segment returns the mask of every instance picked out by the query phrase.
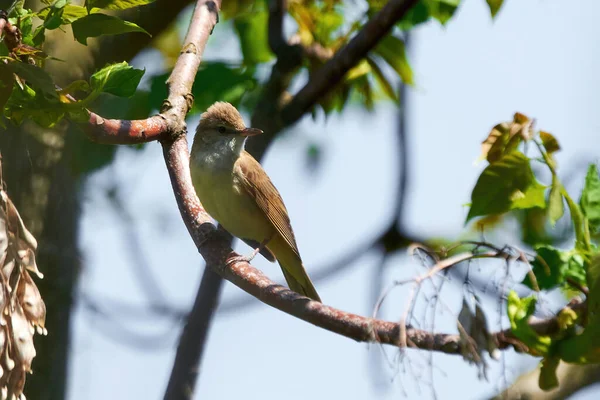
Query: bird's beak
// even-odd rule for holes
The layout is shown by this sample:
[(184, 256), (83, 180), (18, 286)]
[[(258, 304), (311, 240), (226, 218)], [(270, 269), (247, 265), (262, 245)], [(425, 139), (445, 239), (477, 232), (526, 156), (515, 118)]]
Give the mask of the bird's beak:
[(242, 135), (242, 136), (247, 137), (258, 135), (263, 133), (263, 131), (259, 129), (255, 128), (246, 128), (238, 132)]

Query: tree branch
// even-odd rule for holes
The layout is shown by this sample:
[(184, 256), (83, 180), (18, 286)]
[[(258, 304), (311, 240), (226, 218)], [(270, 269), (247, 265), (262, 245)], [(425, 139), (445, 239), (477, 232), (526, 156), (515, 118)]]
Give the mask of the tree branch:
[[(275, 283), (247, 262), (239, 261), (239, 257), (231, 248), (226, 238), (218, 233), (210, 218), (202, 208), (191, 181), (189, 166), (189, 156), (184, 118), (191, 104), (191, 88), (207, 40), (217, 20), (218, 0), (212, 1), (200, 0), (196, 6), (182, 52), (168, 81), (169, 96), (163, 105), (160, 117), (166, 125), (164, 132), (157, 135), (163, 147), (163, 153), (176, 200), (184, 222), (194, 242), (210, 268), (248, 293), (273, 307), (312, 324), (357, 341), (382, 343), (397, 346), (404, 342), (406, 346), (453, 354), (464, 354), (460, 335), (436, 334), (395, 323), (356, 315), (311, 300)], [(323, 79), (340, 80), (333, 75), (345, 73), (351, 62), (357, 62), (376, 41), (389, 31), (394, 21), (401, 17), (415, 1), (392, 0), (358, 35), (350, 44), (330, 61), (316, 80), (312, 80), (297, 95), (294, 102), (283, 110), (295, 110), (285, 118), (290, 123), (301, 116), (331, 84), (323, 85)], [(172, 378), (180, 371), (189, 372), (191, 364), (179, 361), (185, 358), (198, 360), (194, 357), (182, 357), (195, 321), (193, 315), (188, 322), (176, 360)], [(167, 396), (171, 391), (188, 396), (190, 377), (189, 373), (185, 379), (171, 381)], [(501, 349), (512, 346), (517, 342), (508, 329), (495, 334)], [(555, 317), (532, 323), (533, 329), (545, 332), (556, 328), (558, 324)], [(94, 125), (91, 133), (102, 140), (104, 134), (99, 128), (105, 124)], [(126, 121), (121, 121), (119, 128), (129, 126)], [(111, 143), (119, 143), (110, 134)], [(120, 135), (127, 140), (132, 140), (126, 135)], [(208, 276), (202, 282), (210, 282)], [(177, 386), (177, 382), (183, 382), (183, 386)], [(216, 301), (217, 296), (213, 296), (211, 300)], [(197, 298), (198, 307), (202, 301)]]
[(319, 99), (329, 90), (342, 80), (345, 74), (353, 67), (393, 28), (394, 24), (404, 16), (408, 10), (416, 4), (419, 0), (390, 0), (374, 17), (370, 19), (360, 31), (343, 49), (338, 52), (321, 68), (316, 72), (306, 84), (281, 111), (283, 124), (290, 125), (297, 121), (316, 104)]

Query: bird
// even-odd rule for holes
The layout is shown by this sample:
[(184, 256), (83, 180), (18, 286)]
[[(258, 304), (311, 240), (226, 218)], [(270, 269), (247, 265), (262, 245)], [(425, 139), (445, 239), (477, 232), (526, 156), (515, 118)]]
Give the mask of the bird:
[(322, 302), (302, 262), (288, 213), (280, 194), (258, 161), (243, 148), (248, 137), (263, 134), (262, 130), (245, 126), (243, 119), (239, 112), (232, 104), (225, 102), (216, 102), (203, 113), (197, 127), (190, 154), (190, 168), (192, 181), (199, 199), (204, 208), (222, 227), (254, 248), (250, 256), (244, 257), (244, 261), (250, 261), (259, 252), (271, 262), (278, 261), (290, 289), (313, 300)]

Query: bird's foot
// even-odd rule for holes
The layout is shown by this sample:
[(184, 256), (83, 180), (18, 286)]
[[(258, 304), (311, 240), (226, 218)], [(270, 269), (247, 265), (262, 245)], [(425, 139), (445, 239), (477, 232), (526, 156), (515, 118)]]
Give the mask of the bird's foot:
[(227, 260), (227, 266), (230, 266), (235, 263), (240, 262), (246, 262), (248, 263), (252, 261), (260, 251), (261, 247), (254, 249), (251, 253), (245, 256), (240, 256), (240, 255), (232, 257)]

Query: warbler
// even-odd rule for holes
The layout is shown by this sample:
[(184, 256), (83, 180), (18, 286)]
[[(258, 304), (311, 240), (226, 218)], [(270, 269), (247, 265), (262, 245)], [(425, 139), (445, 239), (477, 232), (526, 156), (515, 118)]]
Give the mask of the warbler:
[(190, 158), (190, 167), (192, 179), (196, 192), (205, 210), (227, 230), (233, 235), (254, 246), (256, 250), (246, 259), (251, 260), (259, 251), (268, 259), (273, 262), (277, 259), (290, 289), (298, 293), (317, 301), (321, 300), (303, 265), (287, 211), (281, 196), (260, 164), (243, 148), (248, 137), (264, 133), (259, 129), (246, 127), (240, 114), (234, 106), (226, 102), (216, 102), (202, 114), (193, 143)]

